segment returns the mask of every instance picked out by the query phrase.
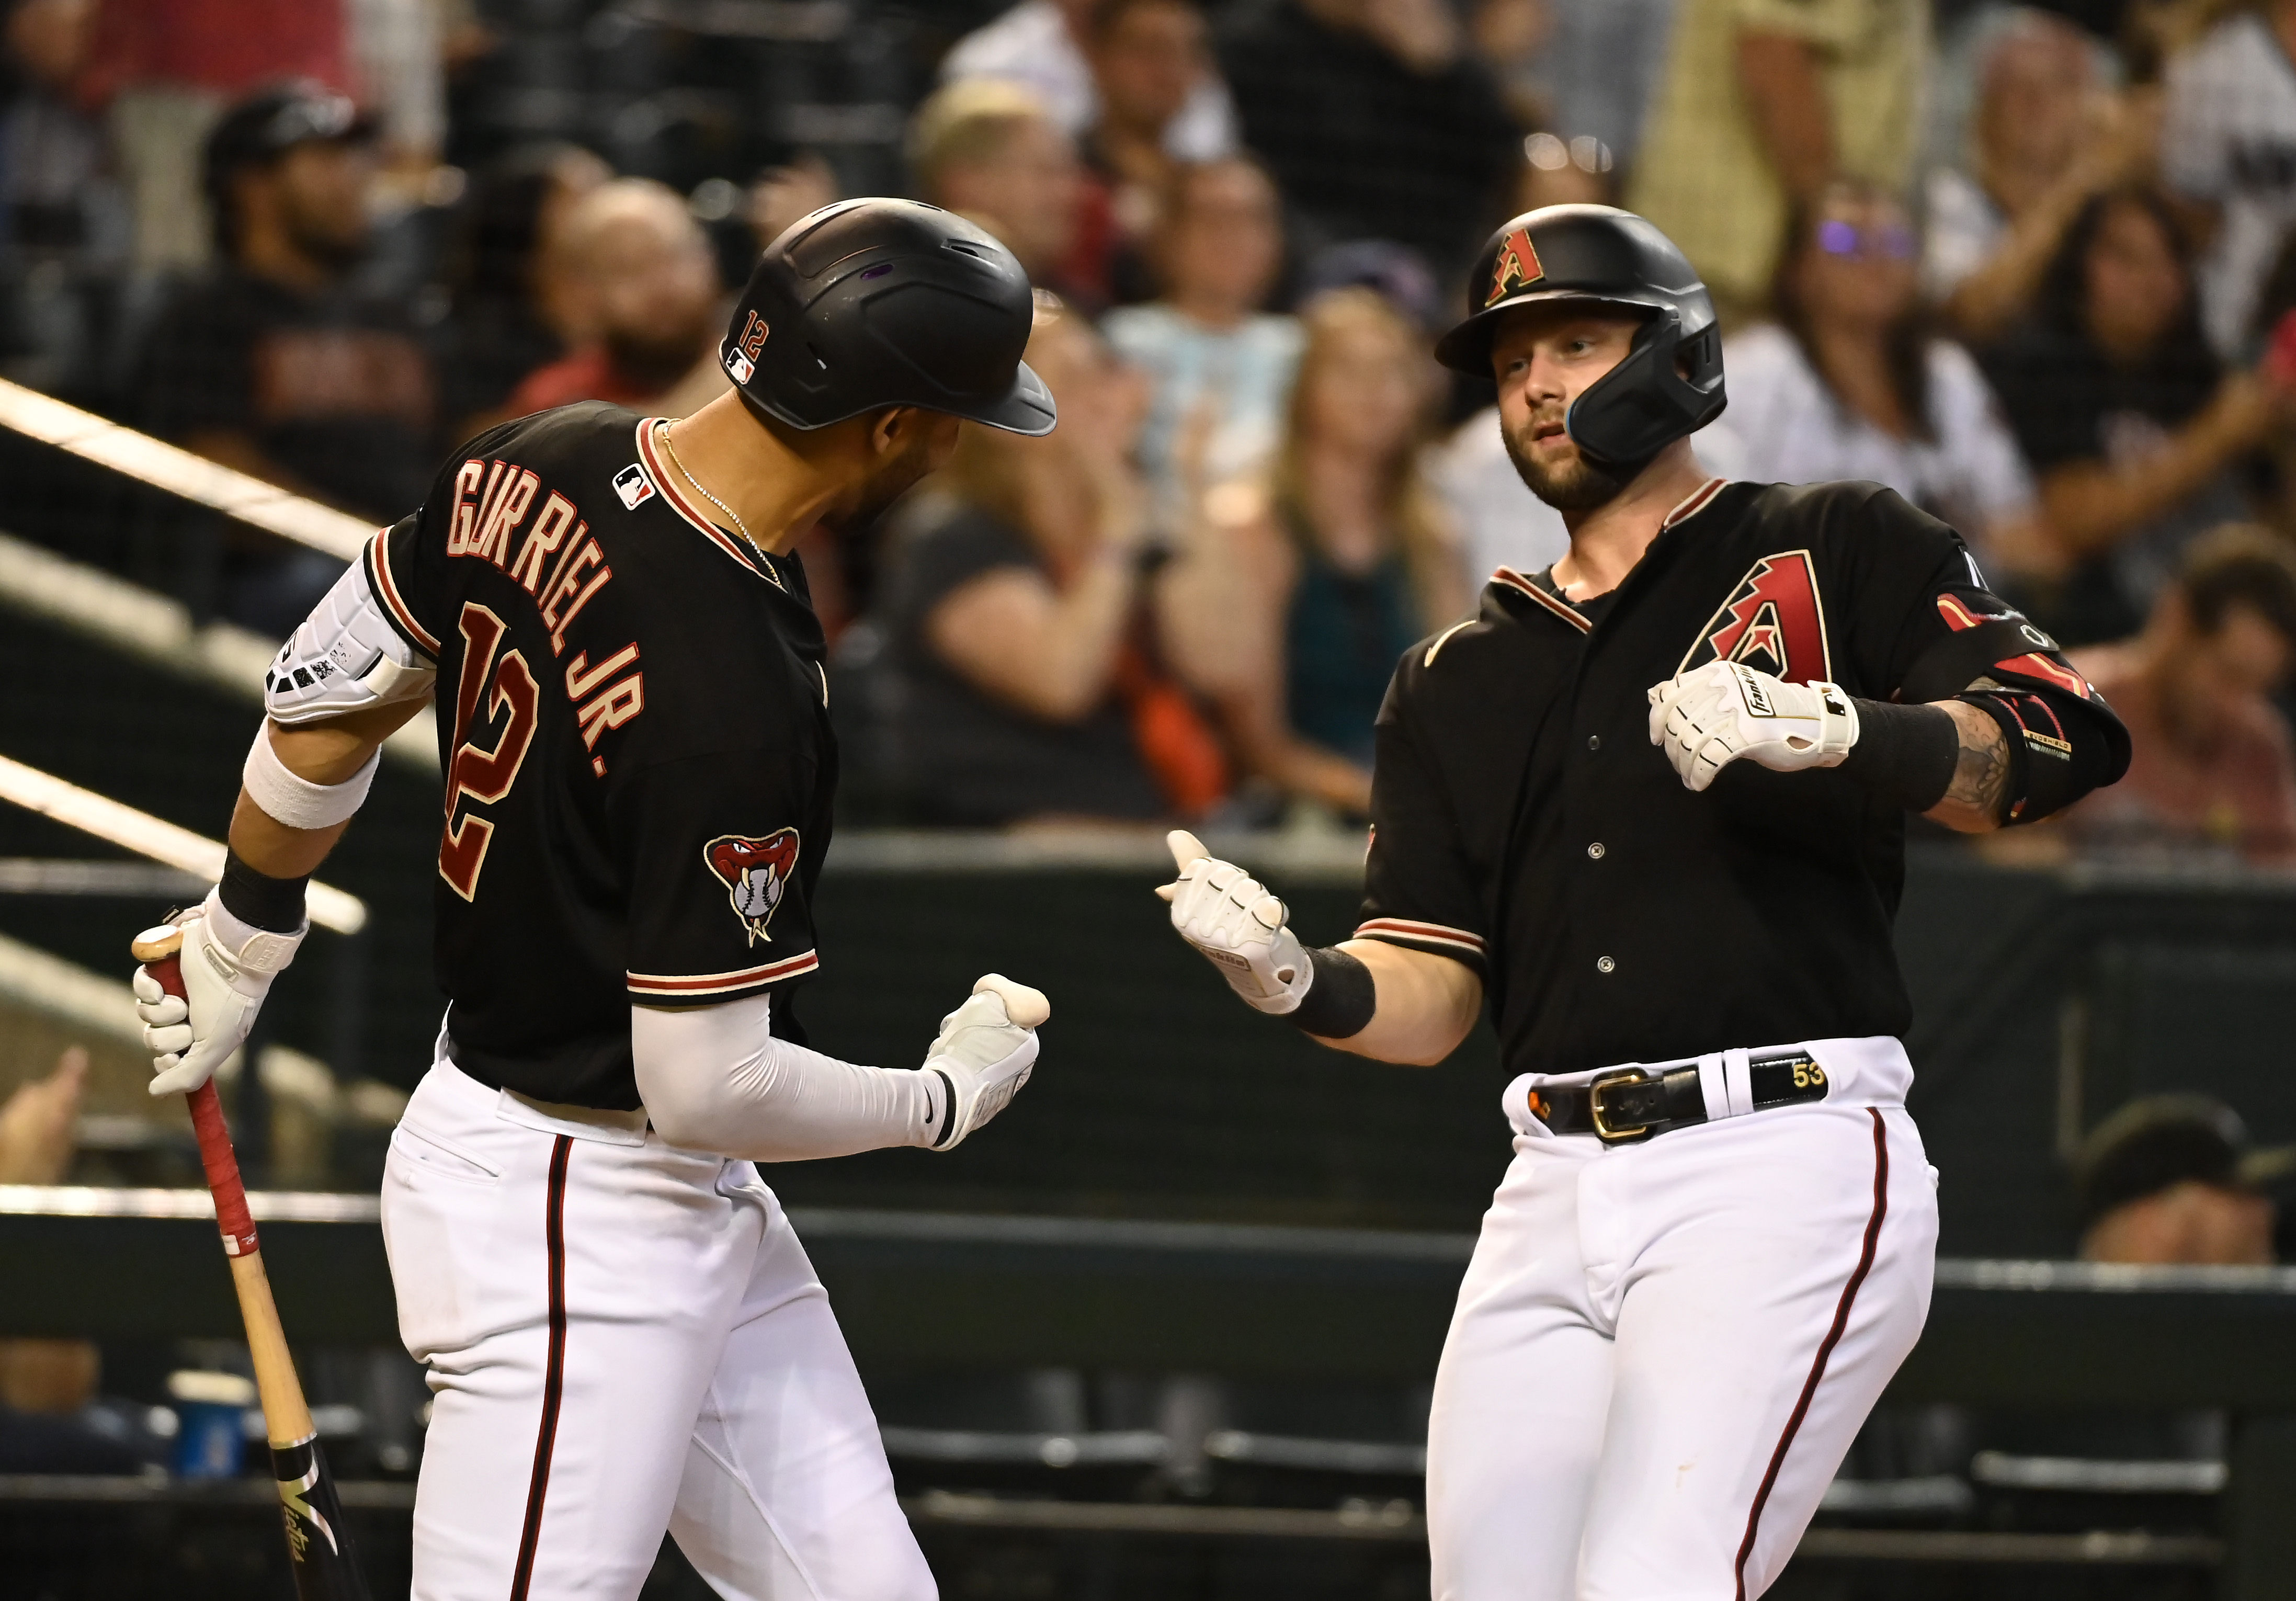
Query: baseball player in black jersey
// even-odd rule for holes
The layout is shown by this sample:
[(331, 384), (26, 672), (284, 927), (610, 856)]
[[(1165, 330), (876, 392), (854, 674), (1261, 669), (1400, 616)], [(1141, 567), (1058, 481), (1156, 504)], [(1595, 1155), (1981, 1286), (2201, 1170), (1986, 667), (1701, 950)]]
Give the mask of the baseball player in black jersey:
[(2124, 771), (2127, 733), (2047, 636), (1991, 594), (1956, 532), (1875, 484), (1733, 485), (1705, 475), (1686, 438), (1724, 407), (1720, 349), (1709, 296), (1679, 251), (1644, 219), (1603, 207), (1562, 206), (1516, 218), (1490, 240), (1470, 282), (1470, 316), (1438, 346), (1444, 362), (1496, 378), (1506, 446), (1526, 483), (1564, 514), (1571, 548), (1546, 572), (1494, 574), (1478, 613), (1406, 653), (1379, 717), (1365, 919), (1348, 942), (1306, 949), (1275, 896), (1177, 833), (1171, 920), (1248, 1000), (1337, 1048), (1404, 1064), (1442, 1061), (1488, 1006), (1513, 1080), (1504, 1093), (1516, 1153), (1486, 1218), (1444, 1351), (1429, 1429), (1428, 1510), (1437, 1601), (1731, 1601), (1761, 1593), (1785, 1564), (1860, 1424), (1923, 1325), (1933, 1264), (1936, 1178), (1906, 1111), (1907, 999), (1890, 945), (1908, 810), (1969, 833), (2039, 820)]
[(807, 1256), (754, 1165), (906, 1144), (947, 1151), (1006, 1105), (1031, 1071), (1045, 998), (992, 974), (955, 1008), (917, 1070), (858, 1067), (808, 1049), (788, 998), (817, 963), (812, 907), (837, 781), (821, 633), (791, 543), (810, 526), (857, 527), (948, 457), (962, 419), (1032, 435), (1053, 428), (1052, 397), (1021, 360), (1034, 314), (1026, 275), (1002, 245), (953, 215), (907, 201), (856, 201), (812, 214), (765, 252), (720, 350), (733, 390), (676, 423), (589, 403), (504, 424), (455, 453), (421, 509), (377, 538), (275, 660), (217, 890), (184, 918), (185, 999), (136, 978), (161, 1092), (195, 1088), (237, 1045), (302, 934), (304, 883), (363, 800), (384, 736), (435, 703), (445, 783), (436, 872), (436, 976), (450, 1000), (433, 1063), (392, 1138), (382, 1207), (403, 1336), (436, 1393), (414, 1512), (413, 1596), (421, 1601), (636, 1597), (667, 1527), (719, 1596), (763, 1601), (924, 1601), (935, 1589), (898, 1505), (873, 1416)]

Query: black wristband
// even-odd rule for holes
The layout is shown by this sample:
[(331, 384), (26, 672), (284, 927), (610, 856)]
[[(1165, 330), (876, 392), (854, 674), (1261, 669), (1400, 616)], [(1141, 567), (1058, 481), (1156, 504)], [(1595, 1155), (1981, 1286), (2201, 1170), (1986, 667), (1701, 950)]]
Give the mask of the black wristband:
[(1374, 981), (1368, 969), (1354, 956), (1334, 948), (1309, 948), (1307, 952), (1313, 976), (1300, 1006), (1286, 1017), (1309, 1035), (1326, 1039), (1343, 1039), (1359, 1033), (1372, 1020), (1376, 1006)]
[(1886, 702), (1857, 697), (1856, 701), (1859, 721), (1857, 739), (1841, 763), (1842, 770), (1911, 812), (1926, 812), (1944, 799), (1956, 775), (1959, 756), (1959, 732), (1950, 714), (1936, 704)]
[(309, 874), (290, 879), (275, 878), (256, 871), (230, 850), (218, 886), (218, 899), (224, 908), (251, 926), (275, 932), (295, 933), (305, 925), (305, 894)]

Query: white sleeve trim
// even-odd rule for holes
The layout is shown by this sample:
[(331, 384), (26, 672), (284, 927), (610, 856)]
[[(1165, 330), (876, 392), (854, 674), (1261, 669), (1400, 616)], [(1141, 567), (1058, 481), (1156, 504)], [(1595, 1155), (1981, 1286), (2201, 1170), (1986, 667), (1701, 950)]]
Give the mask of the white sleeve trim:
[(845, 1063), (770, 1035), (771, 996), (760, 995), (713, 1006), (674, 1010), (632, 1006), (631, 1036), (636, 1087), (657, 1131), (671, 1145), (730, 1157), (766, 1162), (820, 1159), (893, 1145), (930, 1145), (945, 1113), (946, 1082), (939, 1073), (882, 1069)]

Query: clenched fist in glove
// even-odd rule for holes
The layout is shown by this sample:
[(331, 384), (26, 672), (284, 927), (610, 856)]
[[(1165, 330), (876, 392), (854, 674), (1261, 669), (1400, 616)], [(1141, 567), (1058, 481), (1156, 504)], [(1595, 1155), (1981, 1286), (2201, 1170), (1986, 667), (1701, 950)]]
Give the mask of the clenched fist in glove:
[(1743, 756), (1775, 772), (1839, 766), (1859, 738), (1859, 717), (1853, 699), (1832, 683), (1790, 684), (1738, 662), (1716, 661), (1650, 688), (1648, 728), (1651, 743), (1661, 748), (1688, 789), (1702, 792), (1726, 764)]
[(176, 919), (182, 930), (181, 968), (185, 997), (170, 996), (146, 969), (138, 967), (132, 981), (147, 1046), (154, 1054), (152, 1096), (191, 1092), (208, 1082), (218, 1066), (243, 1044), (275, 977), (291, 962), (308, 924), (291, 934), (254, 928), (223, 908), (212, 890), (203, 904)]
[(1049, 1018), (1049, 1001), (1040, 991), (993, 973), (979, 979), (970, 998), (945, 1018), (922, 1071), (939, 1074), (948, 1088), (948, 1112), (931, 1149), (949, 1151), (1001, 1112), (1027, 1082), (1039, 1050), (1035, 1030)]
[(1289, 1014), (1298, 1009), (1313, 980), (1307, 949), (1287, 926), (1285, 905), (1235, 865), (1210, 858), (1201, 842), (1186, 831), (1174, 831), (1167, 836), (1178, 869), (1178, 879), (1155, 891), (1171, 904), (1171, 925), (1188, 943), (1221, 970), (1232, 988), (1250, 1006), (1270, 1014)]

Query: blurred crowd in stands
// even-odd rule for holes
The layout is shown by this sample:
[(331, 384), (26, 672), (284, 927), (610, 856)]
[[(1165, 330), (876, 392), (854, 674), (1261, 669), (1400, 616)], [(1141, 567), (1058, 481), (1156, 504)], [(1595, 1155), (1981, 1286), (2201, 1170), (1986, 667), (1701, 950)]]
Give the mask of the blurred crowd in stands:
[[(1022, 0), (1007, 9), (887, 12), (867, 37), (915, 56), (898, 105), (837, 104), (817, 44), (753, 46), (798, 26), (769, 0), (683, 10), (662, 0), (19, 0), (6, 11), (7, 99), (0, 120), (0, 371), (363, 516), (402, 515), (453, 445), (493, 422), (585, 398), (677, 415), (717, 394), (720, 308), (758, 250), (805, 212), (892, 173), (908, 193), (971, 215), (1013, 248), (1044, 292), (1029, 357), (1056, 391), (1063, 425), (1042, 442), (973, 432), (955, 464), (862, 542), (800, 544), (838, 653), (855, 819), (982, 826), (1077, 819), (1348, 825), (1366, 809), (1373, 719), (1398, 653), (1470, 610), (1494, 568), (1542, 569), (1564, 549), (1563, 523), (1516, 480), (1480, 385), (1444, 376), (1429, 357), (1473, 248), (1498, 220), (1536, 204), (1614, 201), (1648, 215), (1699, 266), (1724, 317), (1729, 409), (1695, 444), (1715, 474), (1759, 480), (1879, 480), (1961, 529), (1994, 585), (2072, 647), (2137, 731), (2136, 768), (2047, 836), (2046, 849), (2170, 846), (2266, 862), (2296, 860), (2296, 775), (2286, 715), (2296, 618), (2296, 0)], [(546, 13), (600, 93), (620, 59), (701, 73), (717, 27), (785, 66), (708, 103), (772, 136), (632, 144), (633, 110), (537, 138), (499, 107), (545, 94), (504, 68)], [(325, 561), (254, 539), (226, 553), (220, 612), (262, 633), (290, 628), (332, 575)], [(836, 12), (849, 35), (876, 12), (855, 0)]]

